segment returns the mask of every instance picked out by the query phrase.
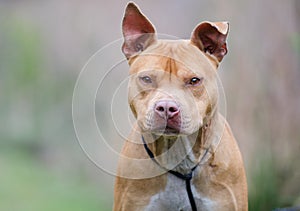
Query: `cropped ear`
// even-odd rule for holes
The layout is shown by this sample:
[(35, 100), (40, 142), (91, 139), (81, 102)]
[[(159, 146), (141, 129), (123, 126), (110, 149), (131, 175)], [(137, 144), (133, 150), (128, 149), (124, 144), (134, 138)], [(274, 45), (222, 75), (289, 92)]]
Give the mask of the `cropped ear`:
[(143, 51), (156, 40), (155, 29), (149, 20), (142, 14), (138, 8), (134, 3), (130, 2), (126, 7), (125, 14), (123, 20), (122, 26), (124, 41), (122, 48), (122, 51), (126, 57), (128, 59), (134, 55)]
[(229, 29), (229, 23), (227, 22), (202, 22), (196, 27), (192, 33), (191, 40), (192, 43), (197, 46), (200, 50), (213, 56), (219, 61), (217, 62), (221, 62), (223, 58), (227, 53), (227, 51), (226, 40)]

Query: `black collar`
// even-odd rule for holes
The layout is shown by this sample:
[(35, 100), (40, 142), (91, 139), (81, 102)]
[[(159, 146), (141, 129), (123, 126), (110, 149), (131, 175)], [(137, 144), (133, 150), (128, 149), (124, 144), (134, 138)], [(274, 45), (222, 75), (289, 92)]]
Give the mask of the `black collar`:
[(191, 188), (191, 181), (193, 177), (193, 173), (194, 171), (198, 166), (204, 158), (208, 152), (208, 148), (205, 152), (200, 162), (193, 167), (188, 174), (181, 174), (180, 172), (172, 171), (174, 170), (169, 170), (159, 164), (154, 155), (147, 145), (147, 144), (145, 141), (143, 136), (141, 136), (144, 147), (148, 155), (152, 160), (155, 163), (160, 167), (173, 175), (181, 179), (186, 181), (186, 188), (189, 200), (191, 205), (192, 211), (197, 211), (197, 209), (193, 194)]

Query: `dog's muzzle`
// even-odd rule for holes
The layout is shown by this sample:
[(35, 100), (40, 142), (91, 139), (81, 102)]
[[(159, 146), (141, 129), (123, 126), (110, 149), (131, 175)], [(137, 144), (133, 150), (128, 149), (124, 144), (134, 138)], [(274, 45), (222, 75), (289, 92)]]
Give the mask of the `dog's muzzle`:
[(152, 131), (155, 133), (162, 134), (166, 135), (177, 134), (180, 132), (181, 126), (181, 113), (179, 105), (174, 101), (172, 100), (161, 100), (156, 102), (154, 107), (153, 108), (153, 113), (154, 113), (152, 121)]

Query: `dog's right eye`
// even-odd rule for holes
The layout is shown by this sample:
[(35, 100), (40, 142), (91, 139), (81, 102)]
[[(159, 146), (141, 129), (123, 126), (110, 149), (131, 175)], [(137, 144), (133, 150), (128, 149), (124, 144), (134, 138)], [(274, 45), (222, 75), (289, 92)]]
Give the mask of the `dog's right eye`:
[(152, 79), (148, 76), (143, 76), (138, 78), (144, 83), (147, 84), (151, 84), (152, 83)]

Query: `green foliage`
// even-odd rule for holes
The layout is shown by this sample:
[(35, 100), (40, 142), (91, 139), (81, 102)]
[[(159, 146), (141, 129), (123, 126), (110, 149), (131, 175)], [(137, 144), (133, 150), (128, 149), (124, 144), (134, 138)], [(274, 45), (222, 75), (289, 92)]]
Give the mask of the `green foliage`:
[(298, 55), (299, 57), (300, 55), (300, 33), (296, 33), (294, 34), (290, 37), (290, 41), (291, 47)]
[[(282, 191), (284, 184), (280, 176), (282, 173), (280, 169), (276, 163), (275, 159), (270, 152), (265, 152), (265, 151), (258, 154), (261, 156), (257, 156), (254, 163), (252, 168), (250, 169), (249, 186), (249, 211), (272, 210), (279, 208), (289, 207), (293, 206), (297, 196), (292, 196), (294, 197), (283, 195)], [(287, 172), (289, 171), (285, 171), (285, 176), (288, 177)]]
[(41, 210), (45, 211), (60, 210), (66, 211), (70, 210), (75, 211), (90, 210), (88, 211), (99, 210), (110, 210), (110, 208), (101, 201), (100, 195), (98, 190), (90, 184), (84, 183), (77, 177), (73, 175), (59, 175), (52, 172), (40, 163), (33, 159), (33, 157), (25, 153), (21, 150), (5, 151), (2, 150), (0, 156), (0, 164), (1, 168), (0, 181), (0, 210), (27, 211), (37, 211)]
[[(77, 145), (72, 128), (71, 113), (71, 101), (74, 79), (71, 75), (63, 74), (56, 75), (45, 62), (43, 53), (44, 48), (39, 32), (35, 26), (30, 23), (19, 18), (7, 18), (6, 21), (0, 22), (1, 33), (0, 46), (0, 53), (1, 57), (0, 70), (0, 115), (4, 121), (1, 121), (0, 138), (0, 210), (25, 211), (44, 211), (61, 210), (66, 211), (95, 210), (111, 210), (110, 201), (103, 201), (108, 198), (88, 180), (85, 173), (78, 175), (66, 170), (62, 174), (51, 168), (41, 159), (43, 152), (60, 149), (66, 152), (65, 158), (74, 155), (70, 146)], [(75, 169), (80, 167), (73, 164)]]

